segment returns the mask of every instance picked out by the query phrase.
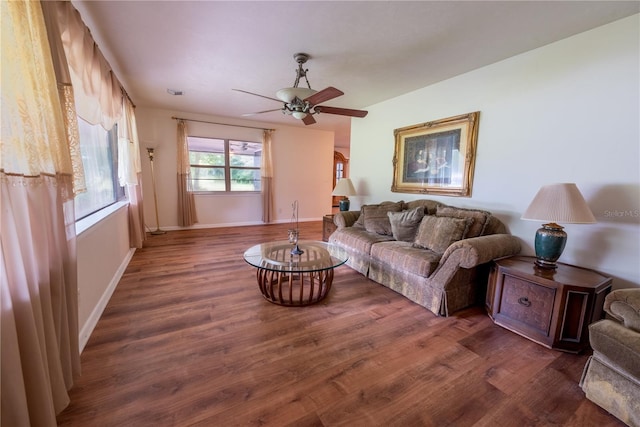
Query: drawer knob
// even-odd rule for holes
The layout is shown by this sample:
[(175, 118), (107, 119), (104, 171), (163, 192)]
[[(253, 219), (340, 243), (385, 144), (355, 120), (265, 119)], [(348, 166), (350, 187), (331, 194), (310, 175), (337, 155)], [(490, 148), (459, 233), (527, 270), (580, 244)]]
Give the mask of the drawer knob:
[(518, 303), (526, 307), (527, 307), (531, 306), (531, 302), (529, 301), (527, 297), (521, 297), (518, 299)]

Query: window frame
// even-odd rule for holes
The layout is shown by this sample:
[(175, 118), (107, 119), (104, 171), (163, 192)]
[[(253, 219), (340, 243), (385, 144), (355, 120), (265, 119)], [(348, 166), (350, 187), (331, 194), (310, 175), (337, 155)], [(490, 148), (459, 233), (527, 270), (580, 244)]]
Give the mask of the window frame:
[(261, 148), (261, 157), (263, 153), (263, 142), (243, 140), (235, 138), (224, 138), (204, 136), (187, 135), (187, 148), (189, 155), (189, 159), (191, 159), (191, 153), (215, 153), (212, 151), (201, 150), (195, 149), (191, 149), (190, 138), (198, 138), (198, 139), (223, 141), (224, 149), (223, 157), (224, 159), (224, 165), (206, 165), (196, 164), (189, 162), (191, 172), (194, 168), (207, 169), (219, 169), (223, 171), (224, 175), (224, 180), (225, 190), (193, 190), (194, 186), (194, 182), (193, 173), (190, 174), (189, 181), (189, 185), (194, 194), (213, 194), (217, 195), (230, 194), (238, 195), (239, 194), (257, 194), (261, 193), (262, 189), (256, 190), (232, 190), (232, 170), (237, 170), (258, 171), (261, 177), (262, 165), (262, 160), (259, 166), (254, 167), (246, 166), (231, 165), (231, 142), (258, 144)]
[[(78, 201), (76, 200), (74, 204), (74, 214), (76, 223), (85, 220), (99, 214), (106, 209), (109, 209), (120, 202), (128, 202), (124, 187), (120, 185), (119, 181), (118, 172), (119, 164), (120, 160), (118, 156), (118, 128), (117, 122), (110, 130), (104, 130), (107, 141), (108, 159), (110, 160), (111, 182), (113, 193), (113, 200), (99, 207), (93, 206), (90, 207), (91, 210), (86, 212), (77, 212)], [(102, 127), (100, 124), (91, 124), (77, 115), (78, 126)], [(88, 141), (81, 137), (79, 142), (81, 149), (83, 145), (90, 145), (96, 141)], [(84, 152), (82, 158), (83, 164), (83, 168), (86, 174), (89, 168), (84, 164), (85, 158)], [(77, 197), (85, 193), (80, 193)]]

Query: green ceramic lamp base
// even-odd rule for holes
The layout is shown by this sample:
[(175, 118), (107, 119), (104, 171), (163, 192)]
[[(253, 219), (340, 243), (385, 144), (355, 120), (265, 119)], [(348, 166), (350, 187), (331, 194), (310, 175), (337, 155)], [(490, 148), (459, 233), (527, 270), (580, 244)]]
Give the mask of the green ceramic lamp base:
[(567, 234), (563, 231), (563, 227), (555, 223), (544, 224), (541, 228), (537, 230), (535, 238), (535, 251), (537, 259), (535, 263), (539, 268), (552, 269), (558, 268), (556, 262), (563, 252), (567, 238)]
[(348, 211), (350, 207), (350, 201), (349, 199), (345, 197), (345, 198), (340, 200), (339, 203), (339, 210), (342, 211)]

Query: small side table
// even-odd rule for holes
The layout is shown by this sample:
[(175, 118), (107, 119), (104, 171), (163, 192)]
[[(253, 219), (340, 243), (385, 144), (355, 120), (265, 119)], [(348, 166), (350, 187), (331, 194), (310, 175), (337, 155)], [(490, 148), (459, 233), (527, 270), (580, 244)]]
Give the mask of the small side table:
[(333, 221), (334, 214), (328, 214), (323, 216), (323, 241), (328, 242), (329, 237), (337, 228)]
[(611, 291), (612, 279), (592, 270), (559, 263), (557, 269), (541, 269), (534, 264), (535, 257), (516, 256), (504, 258), (495, 261), (490, 274), (486, 298), (486, 310), (495, 323), (546, 347), (576, 353), (589, 347), (588, 325), (604, 317), (603, 305), (605, 296)]

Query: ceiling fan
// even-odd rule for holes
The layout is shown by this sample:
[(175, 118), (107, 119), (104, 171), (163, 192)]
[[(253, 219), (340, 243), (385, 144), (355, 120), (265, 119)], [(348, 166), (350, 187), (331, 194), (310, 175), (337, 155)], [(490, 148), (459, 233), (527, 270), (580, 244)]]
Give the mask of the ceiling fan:
[[(296, 78), (293, 86), (279, 90), (276, 94), (277, 99), (270, 97), (238, 89), (233, 90), (253, 95), (283, 103), (283, 107), (243, 115), (247, 116), (271, 112), (280, 110), (284, 114), (291, 115), (295, 118), (303, 121), (304, 125), (310, 125), (316, 123), (313, 114), (323, 113), (355, 117), (364, 118), (368, 113), (367, 111), (326, 106), (320, 104), (343, 95), (343, 92), (333, 87), (328, 87), (318, 92), (312, 89), (307, 78), (307, 74), (308, 70), (302, 67), (310, 57), (307, 53), (297, 53), (293, 56), (299, 67), (296, 71)], [(301, 77), (306, 81), (307, 88), (302, 87), (298, 87)]]

